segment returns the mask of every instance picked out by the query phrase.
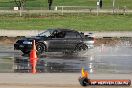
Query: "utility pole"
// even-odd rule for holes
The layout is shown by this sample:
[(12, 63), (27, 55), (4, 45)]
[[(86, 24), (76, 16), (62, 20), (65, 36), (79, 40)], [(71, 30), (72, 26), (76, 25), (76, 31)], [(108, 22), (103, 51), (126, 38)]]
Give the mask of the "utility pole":
[(114, 12), (115, 8), (115, 0), (113, 0), (113, 15), (115, 11)]
[(100, 5), (98, 0), (97, 3), (97, 17), (99, 14), (99, 5)]

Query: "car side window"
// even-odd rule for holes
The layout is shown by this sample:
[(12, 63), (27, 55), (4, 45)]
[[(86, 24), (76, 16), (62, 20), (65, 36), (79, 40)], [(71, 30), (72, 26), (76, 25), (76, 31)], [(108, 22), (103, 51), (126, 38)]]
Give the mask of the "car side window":
[(76, 38), (81, 38), (81, 34), (80, 33), (76, 33)]
[(51, 37), (54, 38), (64, 38), (65, 34), (66, 33), (62, 32), (55, 31), (53, 32)]
[(58, 33), (58, 31), (56, 30), (54, 30), (50, 37), (52, 38), (56, 38)]
[(65, 36), (65, 32), (58, 32), (56, 36), (58, 38), (64, 38)]

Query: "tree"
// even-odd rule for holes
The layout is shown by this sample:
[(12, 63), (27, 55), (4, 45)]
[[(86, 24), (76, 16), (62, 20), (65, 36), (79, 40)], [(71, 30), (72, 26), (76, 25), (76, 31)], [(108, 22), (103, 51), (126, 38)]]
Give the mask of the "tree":
[(99, 0), (99, 5), (101, 9), (103, 5), (103, 1), (101, 0)]
[(25, 6), (26, 0), (14, 0), (14, 1), (19, 9), (19, 10), (23, 10)]
[(51, 11), (51, 5), (52, 7), (53, 0), (48, 0), (49, 11), (50, 9)]

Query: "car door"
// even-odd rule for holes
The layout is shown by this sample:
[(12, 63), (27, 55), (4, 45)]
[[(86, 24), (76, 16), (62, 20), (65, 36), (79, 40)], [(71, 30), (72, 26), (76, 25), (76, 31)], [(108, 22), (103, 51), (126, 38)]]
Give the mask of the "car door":
[(64, 35), (61, 35), (64, 33), (60, 32), (58, 32), (54, 34), (48, 41), (48, 48), (49, 50), (47, 51), (54, 51), (54, 52), (58, 51), (62, 51), (64, 48), (65, 44)]
[(64, 40), (65, 42), (65, 49), (70, 50), (74, 50), (77, 44), (81, 43), (82, 41), (81, 35), (77, 32), (75, 31), (68, 31), (70, 32), (66, 32)]

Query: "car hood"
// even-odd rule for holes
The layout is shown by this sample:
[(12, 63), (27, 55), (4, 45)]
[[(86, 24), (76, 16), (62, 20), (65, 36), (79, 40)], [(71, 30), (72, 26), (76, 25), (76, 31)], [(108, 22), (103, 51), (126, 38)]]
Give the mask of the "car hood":
[(37, 40), (42, 38), (34, 36), (32, 37), (27, 37), (20, 40), (27, 40), (31, 41), (32, 40)]
[(28, 40), (26, 41), (30, 40), (28, 41), (35, 40), (41, 40), (39, 39), (43, 40), (41, 39), (46, 40), (47, 38), (48, 37), (38, 36), (34, 36), (30, 37), (27, 37), (20, 40)]
[(41, 39), (46, 40), (48, 39), (45, 37), (42, 38), (41, 36), (35, 36), (31, 37), (28, 37), (20, 39), (15, 43), (23, 43), (23, 41), (27, 41), (32, 42), (34, 39), (37, 43), (37, 41), (43, 40)]

